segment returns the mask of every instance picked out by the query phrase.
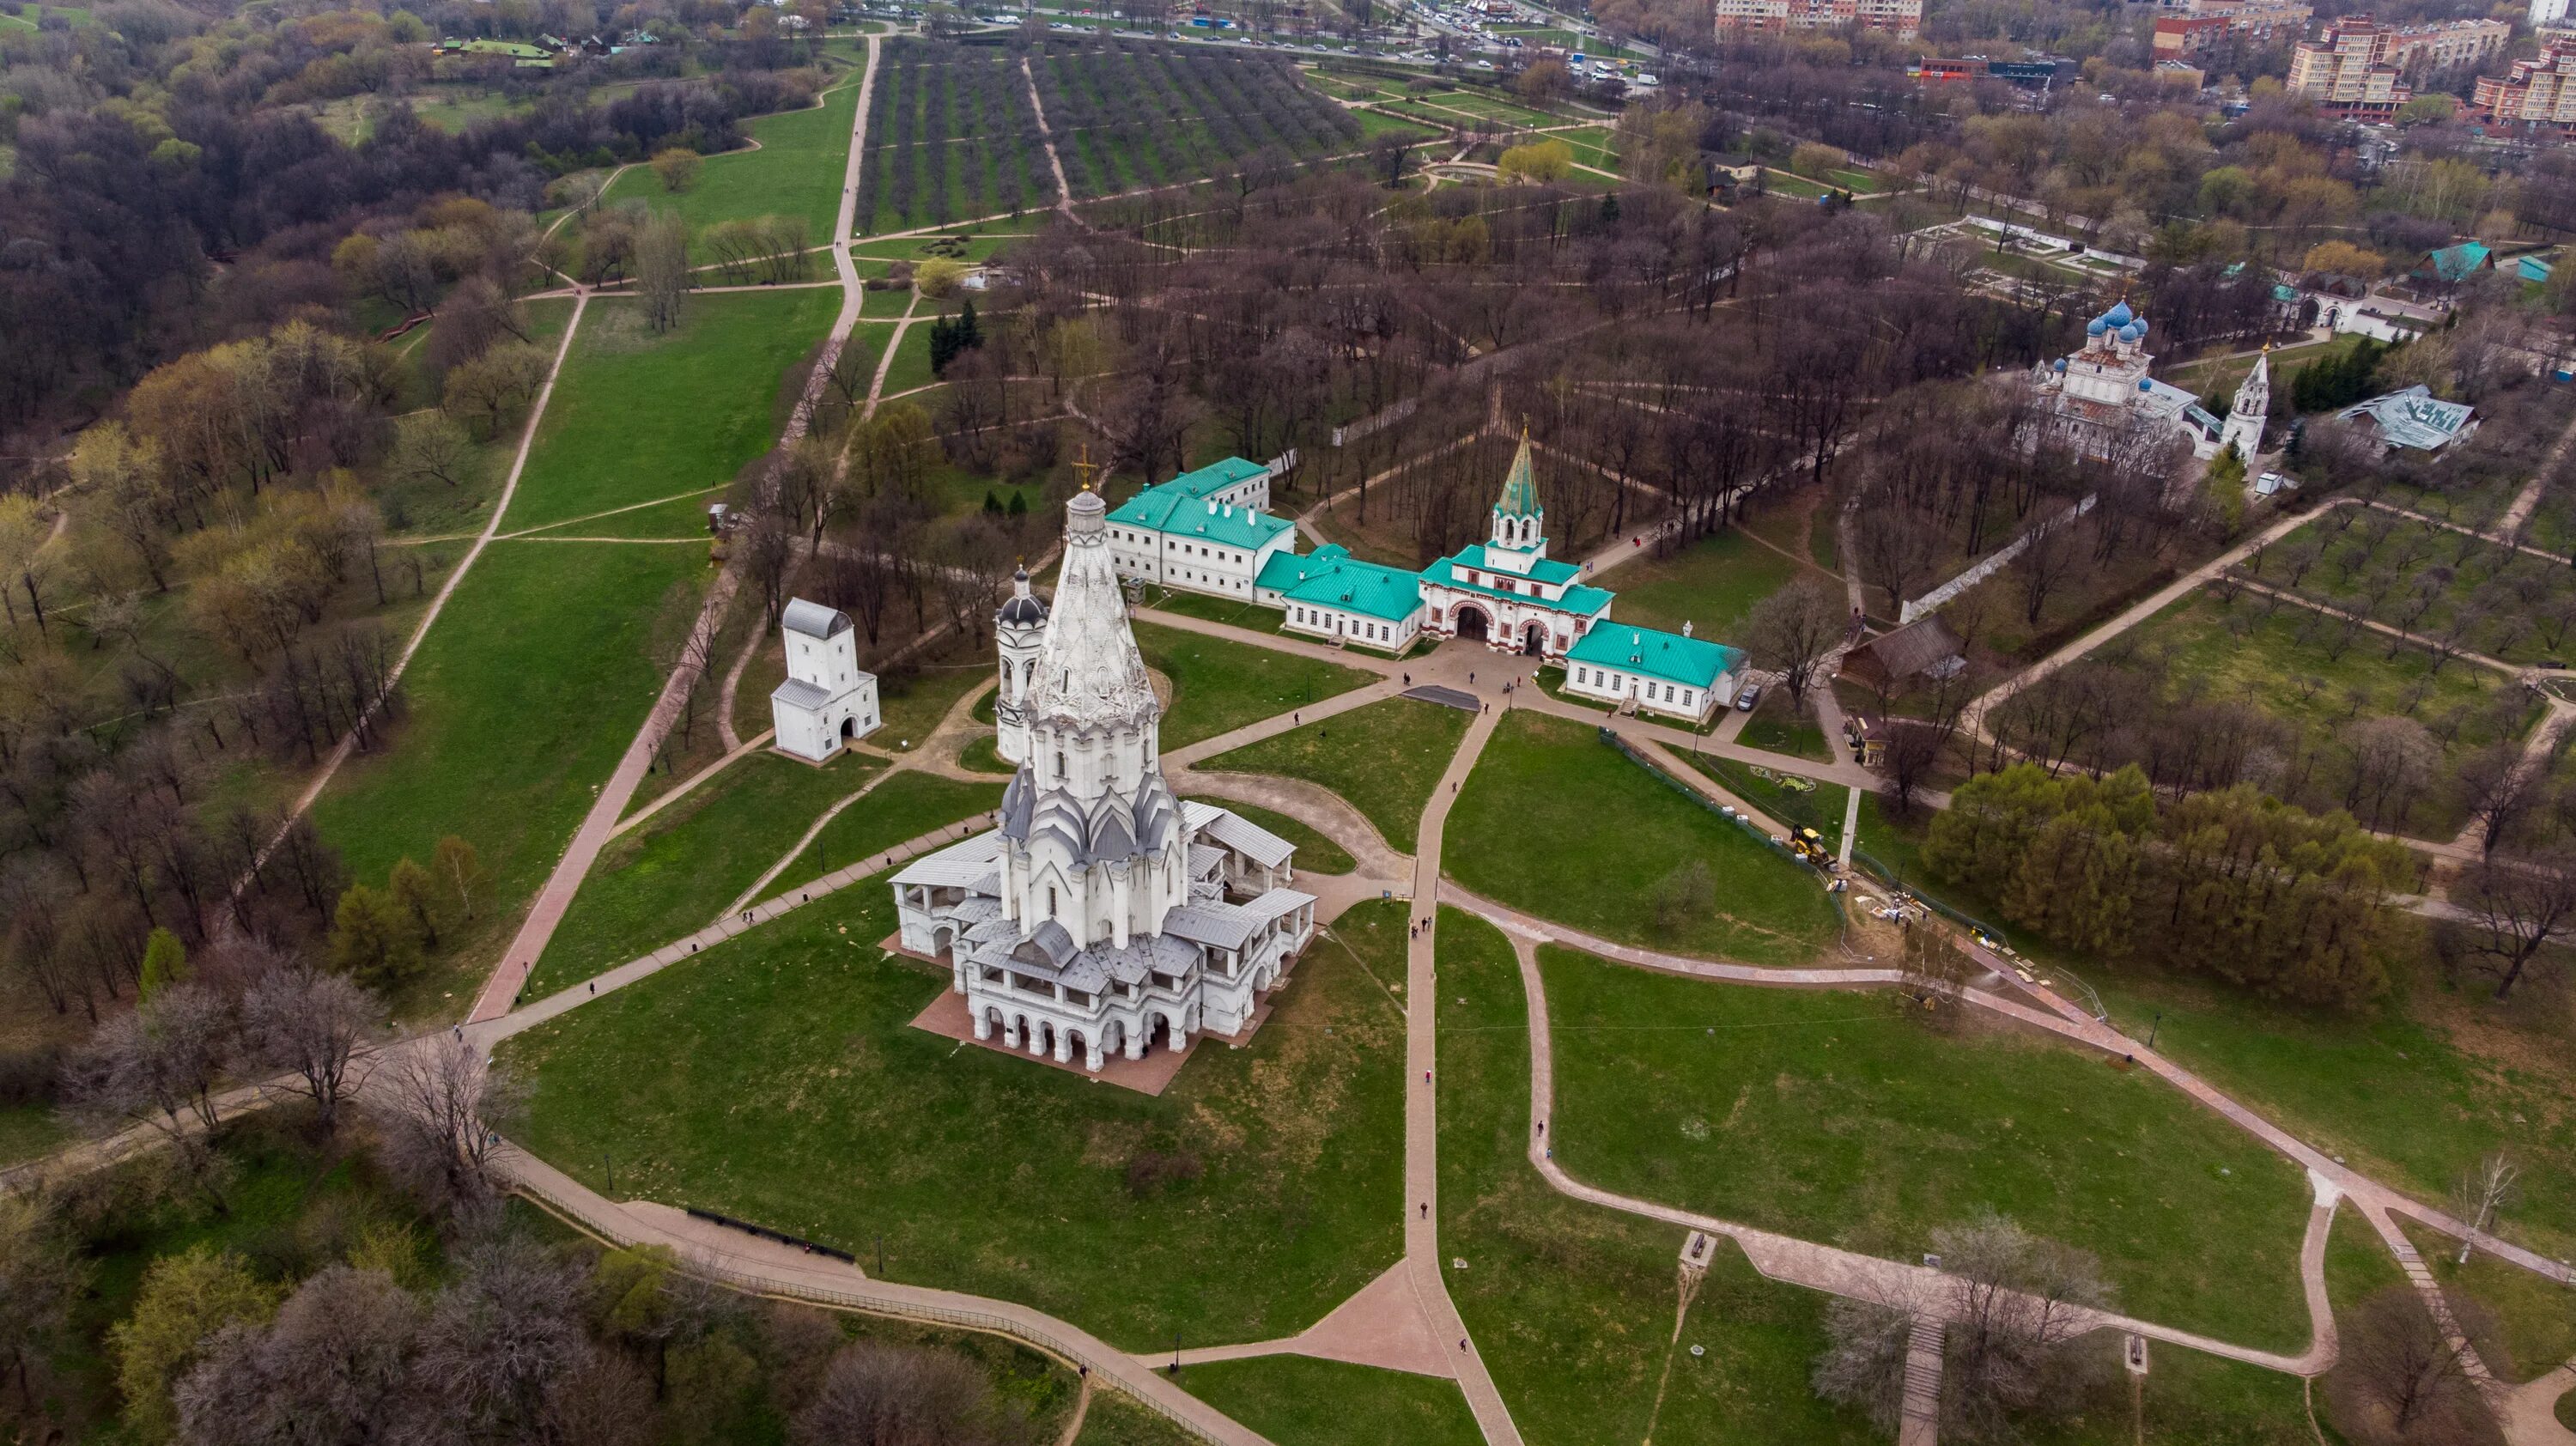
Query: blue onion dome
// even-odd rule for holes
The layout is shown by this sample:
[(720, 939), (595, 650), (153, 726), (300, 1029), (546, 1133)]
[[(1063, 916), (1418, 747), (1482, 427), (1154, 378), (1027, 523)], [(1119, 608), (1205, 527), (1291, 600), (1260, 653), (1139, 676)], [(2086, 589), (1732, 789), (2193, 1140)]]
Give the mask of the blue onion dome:
[(2086, 329), (2087, 337), (2098, 337), (2104, 334), (2108, 329), (2108, 324), (2105, 319), (2098, 317), (2088, 322)]
[(2149, 329), (2148, 320), (2142, 315), (2137, 315), (2131, 324), (2142, 338)]
[(2145, 328), (2139, 323), (2134, 320), (2119, 329), (2118, 335), (2122, 341), (2134, 343), (2140, 340), (2144, 334)]
[(2054, 371), (2061, 373), (2067, 372), (2067, 362), (2065, 358), (2061, 357), (2054, 361)]
[(2124, 300), (2105, 314), (2103, 319), (2111, 326), (2116, 327), (2125, 325), (2134, 319), (2135, 314)]
[(2142, 393), (2151, 392), (2153, 384), (2150, 379), (2141, 377), (2137, 384), (2137, 390)]

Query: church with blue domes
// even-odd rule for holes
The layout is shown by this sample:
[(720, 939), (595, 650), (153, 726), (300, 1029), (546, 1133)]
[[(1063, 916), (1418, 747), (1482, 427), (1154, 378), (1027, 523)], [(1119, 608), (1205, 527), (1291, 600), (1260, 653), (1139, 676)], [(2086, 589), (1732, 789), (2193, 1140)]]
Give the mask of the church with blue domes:
[(2179, 437), (2189, 442), (2195, 457), (2208, 459), (2233, 442), (2240, 456), (2250, 459), (2259, 448), (2268, 406), (2268, 356), (2257, 362), (2224, 419), (2211, 413), (2189, 392), (2149, 376), (2152, 355), (2145, 348), (2149, 322), (2124, 300), (2086, 323), (2087, 342), (2080, 350), (2041, 367), (2036, 376), (2042, 411), (2033, 428), (2036, 438), (2060, 440), (2081, 455), (2101, 460), (2133, 447)]

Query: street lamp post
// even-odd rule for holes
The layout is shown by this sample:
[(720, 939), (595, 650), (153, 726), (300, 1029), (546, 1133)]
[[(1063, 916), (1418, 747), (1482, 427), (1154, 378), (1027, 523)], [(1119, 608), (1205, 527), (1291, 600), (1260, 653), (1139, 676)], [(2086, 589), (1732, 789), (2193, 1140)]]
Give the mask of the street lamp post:
[(2150, 1037), (2146, 1047), (2153, 1051), (2162, 1016), (2160, 1010), (2155, 1013), (2151, 1025)]
[(603, 1152), (603, 1165), (607, 1180), (607, 1194), (613, 1199), (615, 1193), (614, 1188), (613, 1159), (607, 1152)]
[(1176, 1330), (1173, 1343), (1173, 1358), (1170, 1368), (1170, 1374), (1176, 1378), (1181, 1371), (1180, 1352), (1180, 1333)]

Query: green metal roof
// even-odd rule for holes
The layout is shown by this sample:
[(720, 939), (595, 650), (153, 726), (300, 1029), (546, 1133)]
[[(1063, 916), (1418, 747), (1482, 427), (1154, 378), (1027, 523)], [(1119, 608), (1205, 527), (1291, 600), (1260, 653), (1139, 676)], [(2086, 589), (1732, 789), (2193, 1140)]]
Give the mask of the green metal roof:
[(2427, 254), (2427, 263), (2439, 281), (2459, 283), (2488, 263), (2490, 249), (2481, 242), (2470, 241), (2432, 251)]
[(1547, 584), (1568, 584), (1580, 575), (1581, 570), (1576, 564), (1550, 559), (1542, 559), (1529, 564), (1526, 573), (1493, 562), (1488, 555), (1490, 549), (1484, 544), (1471, 544), (1452, 556), (1434, 564), (1434, 569), (1457, 566), (1524, 577)]
[(1241, 458), (1230, 458), (1145, 489), (1108, 515), (1110, 523), (1255, 551), (1295, 525), (1292, 520), (1273, 516), (1240, 505), (1211, 503), (1209, 497), (1265, 471), (1261, 465)]
[(1390, 622), (1404, 622), (1421, 608), (1420, 574), (1354, 559), (1340, 545), (1327, 545), (1308, 555), (1275, 554), (1264, 566), (1255, 584), (1258, 589), (1281, 592), (1284, 600), (1355, 613)]
[(1525, 429), (1517, 452), (1506, 479), (1501, 497), (1494, 510), (1498, 513), (1511, 516), (1534, 516), (1543, 513), (1535, 488), (1532, 448)]
[(1569, 662), (1621, 670), (1701, 690), (1711, 689), (1719, 678), (1739, 668), (1746, 656), (1740, 649), (1664, 631), (1605, 620), (1590, 628), (1567, 652)]
[(1486, 561), (1486, 547), (1477, 543), (1433, 564), (1418, 576), (1426, 582), (1527, 605), (1593, 616), (1606, 611), (1614, 596), (1607, 590), (1568, 581), (1581, 571), (1572, 564), (1551, 560), (1538, 561), (1525, 576), (1543, 582), (1565, 585), (1560, 596), (1552, 599), (1517, 593), (1465, 580), (1456, 574), (1459, 567), (1515, 575)]

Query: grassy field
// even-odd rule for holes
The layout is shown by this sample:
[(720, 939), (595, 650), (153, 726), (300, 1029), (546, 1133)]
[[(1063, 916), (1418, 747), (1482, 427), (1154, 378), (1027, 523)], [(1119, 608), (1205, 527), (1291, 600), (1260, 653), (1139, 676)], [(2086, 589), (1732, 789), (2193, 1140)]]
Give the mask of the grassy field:
[[(676, 211), (696, 233), (722, 222), (777, 215), (803, 220), (811, 247), (832, 243), (860, 85), (854, 75), (823, 94), (817, 106), (754, 119), (743, 127), (759, 146), (708, 157), (687, 191), (671, 193), (649, 167), (635, 166), (622, 173), (603, 198), (606, 205), (638, 200), (652, 207)], [(711, 260), (700, 247), (696, 260)]]
[(820, 769), (774, 754), (749, 755), (610, 843), (598, 857), (538, 964), (527, 991), (538, 998), (658, 948), (711, 923), (792, 846), (816, 817), (859, 787), (883, 765), (862, 755), (843, 753)]
[(1441, 1257), (1466, 1265), (1448, 1273), (1449, 1290), (1522, 1433), (1534, 1446), (1576, 1446), (1654, 1439), (1725, 1446), (1770, 1446), (1786, 1442), (1860, 1445), (1881, 1440), (1863, 1418), (1816, 1402), (1807, 1385), (1809, 1367), (1824, 1347), (1822, 1296), (1763, 1281), (1733, 1246), (1722, 1246), (1675, 1342), (1675, 1265), (1684, 1231), (1574, 1202), (1554, 1192), (1525, 1161), (1529, 1131), (1528, 1014), (1511, 947), (1494, 927), (1450, 908), (1441, 910), (1437, 939)]
[(910, 751), (929, 737), (961, 697), (996, 678), (993, 656), (987, 649), (970, 650), (960, 645), (943, 650), (938, 663), (920, 668), (901, 678), (880, 677), (880, 728), (866, 740), (872, 746), (899, 753)]
[(1552, 947), (1541, 950), (1557, 1064), (1556, 1151), (1569, 1170), (1593, 1184), (1879, 1255), (1909, 1259), (1930, 1246), (1928, 1230), (1991, 1210), (2100, 1257), (2125, 1311), (2244, 1344), (2295, 1352), (2309, 1335), (2295, 1267), (2310, 1200), (2298, 1169), (2149, 1074), (2116, 1072), (2093, 1055), (1998, 1030), (1944, 1037), (1903, 1016), (1889, 995), (1756, 989), (1651, 973)]
[(900, 338), (894, 342), (894, 358), (885, 370), (882, 395), (888, 398), (930, 386), (937, 380), (932, 368), (930, 352), (930, 324), (924, 320), (900, 329)]
[[(679, 547), (495, 543), (463, 579), (403, 678), (409, 713), (382, 752), (350, 761), (314, 806), (323, 839), (340, 849), (353, 878), (378, 884), (402, 855), (426, 862), (438, 838), (455, 833), (475, 845), (491, 877), (475, 931), (448, 956), (463, 971), (491, 962), (489, 952), (542, 881), (641, 722), (661, 680), (647, 649), (649, 627), (663, 595), (675, 584), (701, 585), (707, 569), (703, 553)], [(437, 1016), (461, 1007), (450, 995), (470, 992), (451, 974), (433, 977), (403, 1003), (407, 1016)]]
[[(1470, 776), (1449, 820), (1443, 868), (1449, 876), (1485, 897), (1622, 942), (1770, 965), (1804, 964), (1837, 936), (1840, 916), (1813, 873), (1682, 794), (1596, 737), (1591, 725), (1516, 711), (1503, 720)], [(1685, 860), (1705, 861), (1714, 872), (1714, 897), (1688, 900), (1659, 927), (1649, 900)]]
[(1349, 873), (1356, 868), (1356, 860), (1335, 842), (1298, 820), (1260, 807), (1210, 795), (1202, 801), (1224, 808), (1286, 840), (1297, 849), (1292, 865), (1300, 875), (1311, 874), (1337, 875)]
[[(698, 1205), (871, 1255), (882, 1234), (885, 1277), (1022, 1300), (1133, 1349), (1266, 1338), (1301, 1330), (1392, 1264), (1401, 1253), (1401, 1013), (1346, 948), (1314, 948), (1274, 999), (1275, 1014), (1246, 1049), (1205, 1048), (1158, 1099), (911, 1028), (909, 1021), (947, 985), (946, 974), (883, 958), (873, 945), (894, 926), (889, 891), (871, 881), (696, 957), (511, 1042), (507, 1055), (537, 1081), (524, 1143), (589, 1183), (602, 1184), (606, 1156), (625, 1194)], [(1402, 973), (1403, 905), (1371, 902), (1351, 912), (1336, 929), (1384, 975)], [(1197, 1162), (1196, 1179), (1129, 1177), (1147, 1151)]]
[(684, 303), (682, 325), (663, 337), (650, 334), (638, 302), (601, 299), (590, 304), (549, 403), (505, 525), (514, 529), (542, 525), (693, 489), (724, 484), (773, 443), (781, 419), (777, 396), (782, 375), (827, 331), (839, 304), (836, 292), (823, 289), (693, 296)]
[[(2576, 638), (2576, 578), (2564, 564), (2482, 543), (2471, 536), (2349, 510), (2340, 510), (2301, 528), (2266, 552), (2261, 577), (2275, 587), (2289, 585), (2285, 559), (2302, 548), (2323, 548), (2320, 558), (2301, 578), (2296, 590), (2303, 595), (2425, 637), (2443, 636), (2458, 624), (2465, 647), (2519, 667), (2561, 658)], [(2385, 653), (2391, 642), (2381, 635), (2375, 647)], [(2373, 644), (2356, 640), (2355, 652)]]
[(67, 1133), (56, 1115), (47, 1107), (40, 1105), (14, 1105), (0, 1108), (0, 1164), (26, 1159), (51, 1151), (67, 1138)]
[(761, 898), (777, 897), (834, 870), (844, 868), (887, 848), (994, 809), (1000, 803), (1004, 783), (971, 783), (919, 772), (906, 772), (891, 776), (852, 806), (835, 815), (798, 860), (786, 867)]
[(1391, 698), (1217, 756), (1201, 765), (1211, 770), (1266, 774), (1305, 779), (1334, 792), (1360, 811), (1398, 852), (1410, 853), (1415, 847), (1421, 813), (1470, 724), (1470, 715), (1455, 709), (1411, 699)]
[(1088, 1406), (1081, 1431), (1071, 1446), (1197, 1446), (1200, 1438), (1123, 1395), (1109, 1392), (1096, 1393)]
[(1442, 1379), (1290, 1354), (1188, 1366), (1178, 1380), (1186, 1389), (1272, 1441), (1300, 1446), (1370, 1446), (1399, 1441), (1411, 1446), (1481, 1446), (1483, 1437), (1456, 1383)]
[(1615, 572), (1614, 622), (1636, 624), (1676, 632), (1689, 622), (1695, 636), (1740, 645), (1744, 620), (1757, 603), (1797, 577), (1801, 570), (1786, 557), (1734, 530), (1709, 535), (1670, 557), (1652, 557), (1620, 566)]
[(1172, 680), (1173, 695), (1162, 722), (1160, 737), (1164, 750), (1177, 749), (1374, 682), (1376, 675), (1333, 663), (1187, 631), (1138, 622), (1131, 626), (1147, 665)]
[(722, 499), (722, 489), (712, 488), (682, 496), (672, 497), (607, 515), (544, 525), (525, 534), (532, 539), (555, 537), (597, 537), (642, 540), (709, 540), (707, 508)]
[[(2541, 712), (2538, 704), (2505, 674), (2456, 660), (2436, 673), (2427, 654), (2409, 645), (2390, 656), (2390, 638), (2364, 632), (2337, 658), (2331, 645), (2342, 626), (2338, 621), (2286, 602), (2264, 618), (2265, 600), (2248, 595), (2229, 604), (2202, 593), (2181, 600), (2133, 632), (2139, 646), (2157, 650), (2170, 660), (2170, 677), (2191, 682), (2205, 697), (2247, 700), (2294, 727), (2330, 762), (2317, 770), (2308, 803), (2321, 808), (2339, 806), (2349, 752), (2340, 735), (2358, 718), (2379, 715), (2411, 716), (2429, 724), (2456, 710), (2464, 720), (2445, 756), (2449, 765), (2496, 739), (2521, 739)], [(2416, 800), (2403, 824), (2418, 836), (2448, 838), (2465, 820), (2449, 790), (2434, 788)]]

